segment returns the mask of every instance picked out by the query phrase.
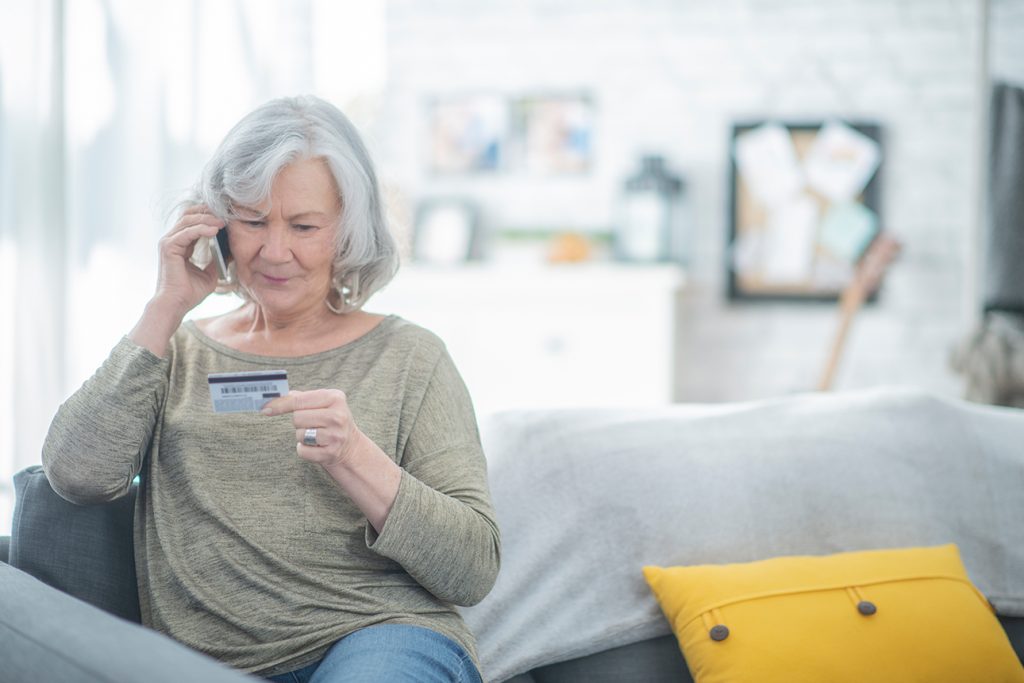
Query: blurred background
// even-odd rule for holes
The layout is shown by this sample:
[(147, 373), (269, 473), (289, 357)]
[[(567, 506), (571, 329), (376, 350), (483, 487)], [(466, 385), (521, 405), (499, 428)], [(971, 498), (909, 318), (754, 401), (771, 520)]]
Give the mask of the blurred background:
[[(155, 284), (157, 239), (167, 229), (167, 208), (195, 179), (212, 149), (241, 116), (271, 97), (313, 92), (341, 107), (362, 131), (378, 166), (405, 265), (394, 282), (370, 301), (367, 310), (398, 313), (444, 337), (482, 413), (509, 408), (742, 401), (816, 390), (831, 363), (833, 390), (905, 383), (948, 397), (964, 394), (964, 378), (950, 367), (952, 350), (977, 327), (985, 307), (988, 222), (994, 88), (1024, 86), (1024, 0), (429, 0), (0, 0), (0, 534), (11, 515), (13, 472), (35, 462), (55, 408), (87, 378), (137, 319)], [(903, 245), (898, 259), (877, 264), (862, 308), (851, 284), (864, 283), (865, 256), (882, 233)], [(234, 302), (212, 297), (195, 316), (231, 308)]]

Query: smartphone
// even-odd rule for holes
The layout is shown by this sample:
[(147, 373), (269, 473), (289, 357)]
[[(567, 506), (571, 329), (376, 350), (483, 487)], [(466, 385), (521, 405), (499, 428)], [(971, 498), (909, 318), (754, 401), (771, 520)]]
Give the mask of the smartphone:
[(227, 228), (225, 227), (217, 231), (216, 238), (210, 241), (210, 246), (216, 265), (219, 280), (225, 282), (230, 282), (230, 275), (228, 269), (228, 263), (231, 257), (227, 232)]

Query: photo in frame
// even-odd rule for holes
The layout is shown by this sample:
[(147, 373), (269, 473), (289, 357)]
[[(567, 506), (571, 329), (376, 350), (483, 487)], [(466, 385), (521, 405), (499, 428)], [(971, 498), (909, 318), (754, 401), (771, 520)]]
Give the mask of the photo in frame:
[(473, 95), (437, 97), (430, 99), (427, 104), (429, 132), (428, 168), (435, 174), (471, 174), (496, 172), (503, 166), (509, 133), (509, 107), (504, 97), (490, 94), (471, 94)]
[(514, 154), (513, 167), (529, 172), (549, 175), (585, 173), (591, 169), (593, 153), (594, 104), (588, 95), (565, 94), (521, 97), (512, 100), (512, 134)]
[(880, 205), (880, 173), (882, 162), (881, 128), (877, 123), (831, 120), (808, 123), (784, 123), (768, 121), (735, 124), (731, 141), (728, 282), (728, 296), (733, 300), (835, 301), (852, 278), (858, 262), (881, 228)]
[(417, 206), (413, 229), (412, 250), (413, 260), (419, 263), (438, 265), (456, 265), (480, 258), (480, 235), (479, 210), (476, 204), (470, 200), (455, 198), (434, 198), (424, 200)]

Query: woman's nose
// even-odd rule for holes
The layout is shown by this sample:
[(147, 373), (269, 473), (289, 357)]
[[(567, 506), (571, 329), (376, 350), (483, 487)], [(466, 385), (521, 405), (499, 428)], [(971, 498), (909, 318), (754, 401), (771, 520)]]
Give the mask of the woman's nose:
[(286, 262), (291, 260), (292, 255), (290, 247), (288, 230), (271, 226), (264, 233), (265, 237), (261, 249), (260, 254), (264, 260), (276, 263)]

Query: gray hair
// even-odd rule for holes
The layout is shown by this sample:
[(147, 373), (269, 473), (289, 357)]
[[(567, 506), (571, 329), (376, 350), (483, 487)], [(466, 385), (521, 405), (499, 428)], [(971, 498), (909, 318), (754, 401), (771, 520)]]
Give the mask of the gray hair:
[[(340, 305), (327, 304), (336, 314), (359, 310), (369, 297), (392, 279), (398, 268), (398, 248), (388, 228), (379, 186), (370, 156), (356, 128), (341, 111), (331, 104), (312, 95), (273, 99), (243, 117), (228, 133), (211, 157), (185, 203), (203, 203), (219, 218), (236, 219), (235, 207), (255, 207), (269, 198), (274, 179), (285, 166), (297, 161), (320, 158), (325, 161), (334, 179), (342, 209), (337, 225), (332, 280)], [(232, 284), (218, 291), (232, 291), (247, 299), (249, 295), (233, 276)]]

